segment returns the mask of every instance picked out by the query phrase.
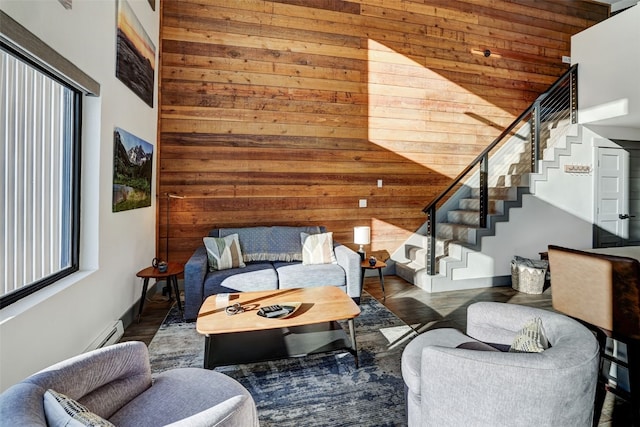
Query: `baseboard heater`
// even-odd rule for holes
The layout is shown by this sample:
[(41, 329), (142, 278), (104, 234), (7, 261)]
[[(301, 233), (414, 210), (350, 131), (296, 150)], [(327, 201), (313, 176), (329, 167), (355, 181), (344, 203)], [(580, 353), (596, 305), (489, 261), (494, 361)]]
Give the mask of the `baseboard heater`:
[(117, 343), (123, 335), (124, 333), (123, 323), (122, 320), (116, 320), (111, 325), (104, 329), (92, 343), (87, 347), (85, 351), (90, 351)]

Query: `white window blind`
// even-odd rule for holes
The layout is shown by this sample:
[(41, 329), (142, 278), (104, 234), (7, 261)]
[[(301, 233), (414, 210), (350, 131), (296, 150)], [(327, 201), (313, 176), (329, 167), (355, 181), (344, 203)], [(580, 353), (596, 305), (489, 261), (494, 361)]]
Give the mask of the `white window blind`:
[(60, 273), (72, 265), (73, 223), (74, 153), (74, 91), (7, 51), (0, 49), (0, 166), (0, 199), (2, 220), (0, 224), (0, 278), (3, 283), (1, 297)]

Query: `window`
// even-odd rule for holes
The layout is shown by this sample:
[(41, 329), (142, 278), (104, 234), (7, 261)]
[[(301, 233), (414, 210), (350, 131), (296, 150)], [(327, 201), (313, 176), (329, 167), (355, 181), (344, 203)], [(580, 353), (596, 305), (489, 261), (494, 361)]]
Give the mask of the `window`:
[(0, 156), (2, 163), (0, 173), (0, 202), (2, 206), (0, 225), (0, 280), (3, 284), (0, 296), (0, 307), (4, 307), (78, 270), (79, 266), (80, 170), (80, 130), (83, 93), (60, 77), (2, 41), (0, 49)]

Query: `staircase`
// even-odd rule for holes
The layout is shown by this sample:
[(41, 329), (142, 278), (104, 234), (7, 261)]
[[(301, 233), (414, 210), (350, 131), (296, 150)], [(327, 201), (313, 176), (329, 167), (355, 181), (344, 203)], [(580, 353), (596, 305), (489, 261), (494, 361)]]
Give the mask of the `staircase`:
[[(509, 221), (511, 211), (522, 206), (524, 196), (535, 192), (535, 183), (545, 180), (549, 168), (559, 168), (558, 157), (571, 154), (570, 142), (578, 141), (578, 126), (573, 124), (570, 105), (560, 107), (558, 100), (569, 96), (567, 85), (557, 83), (531, 107), (530, 115), (525, 112), (487, 151), (492, 154), (477, 161), (478, 165), (463, 172), (449, 189), (447, 195), (442, 194), (439, 206), (437, 201), (426, 208), (429, 220), (407, 240), (403, 248), (394, 254), (395, 270), (397, 275), (429, 292), (457, 289), (465, 289), (509, 284), (511, 279), (509, 275), (495, 276), (494, 271), (495, 258), (482, 252), (482, 243), (484, 238), (496, 236), (496, 224)], [(552, 109), (544, 105), (552, 96)], [(486, 221), (483, 227), (480, 223), (483, 215)], [(432, 230), (428, 223), (432, 218), (434, 225)], [(486, 200), (486, 207), (482, 207), (482, 200)], [(481, 166), (483, 160), (488, 166)]]

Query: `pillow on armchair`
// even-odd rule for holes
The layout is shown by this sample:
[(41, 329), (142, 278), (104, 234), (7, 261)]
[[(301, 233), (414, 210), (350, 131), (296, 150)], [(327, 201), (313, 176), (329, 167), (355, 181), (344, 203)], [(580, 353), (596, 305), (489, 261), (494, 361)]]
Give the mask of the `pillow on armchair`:
[(517, 334), (514, 338), (513, 342), (508, 352), (518, 352), (537, 353), (542, 352), (548, 348), (549, 344), (544, 332), (542, 321), (539, 317), (537, 317), (527, 322)]
[(115, 427), (113, 424), (88, 410), (85, 406), (66, 396), (49, 388), (44, 395), (44, 408), (47, 424), (51, 427), (60, 427), (64, 426), (73, 427), (91, 426), (96, 427)]

